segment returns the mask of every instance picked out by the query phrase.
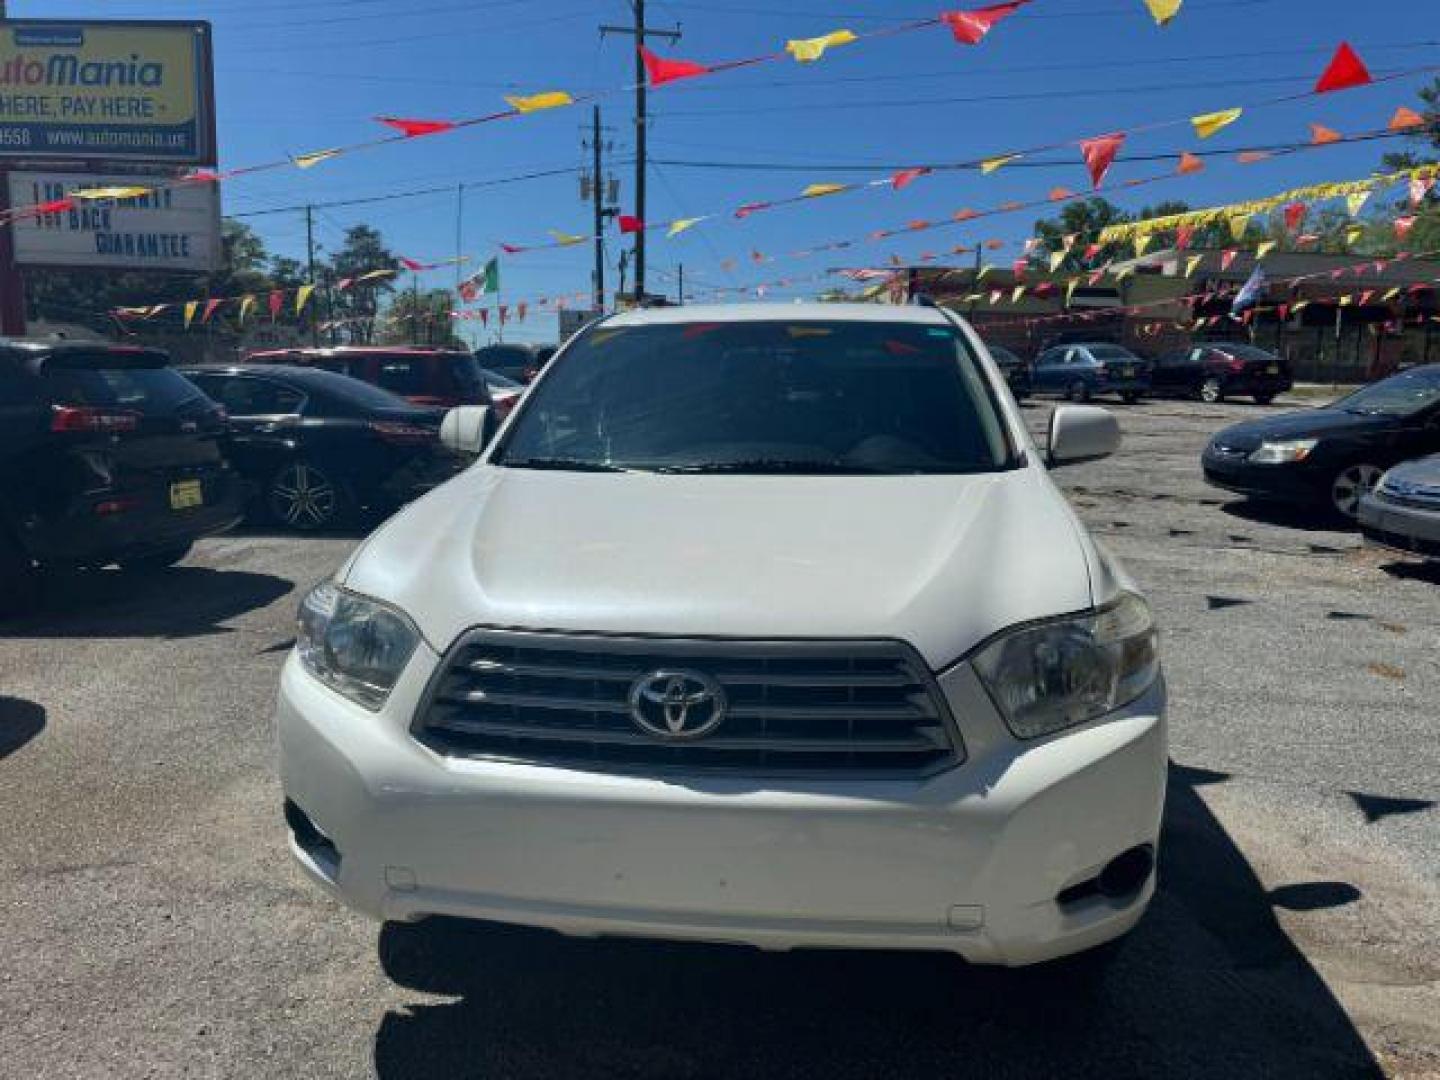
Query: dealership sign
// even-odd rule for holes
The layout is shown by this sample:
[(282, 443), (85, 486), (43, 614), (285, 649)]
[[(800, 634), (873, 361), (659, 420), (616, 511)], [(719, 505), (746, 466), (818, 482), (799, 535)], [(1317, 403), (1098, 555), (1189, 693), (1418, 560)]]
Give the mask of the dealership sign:
[[(207, 272), (218, 266), (220, 251), (219, 191), (214, 184), (186, 184), (157, 188), (137, 198), (100, 201), (76, 200), (71, 208), (61, 212), (20, 218), (12, 224), (17, 265), (87, 267)], [(9, 176), (11, 205), (32, 205), (64, 199), (77, 189), (133, 185), (146, 177), (61, 173), (13, 172)]]
[(189, 164), (214, 164), (213, 81), (208, 23), (8, 20), (0, 23), (0, 157), (98, 161), (134, 160)]

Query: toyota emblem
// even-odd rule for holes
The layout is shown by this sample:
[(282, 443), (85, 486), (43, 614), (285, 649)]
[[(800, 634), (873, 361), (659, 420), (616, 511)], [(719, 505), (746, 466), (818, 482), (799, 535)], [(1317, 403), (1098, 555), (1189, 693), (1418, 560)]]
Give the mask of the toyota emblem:
[(710, 676), (691, 670), (661, 670), (650, 673), (635, 682), (630, 690), (629, 703), (633, 721), (646, 733), (664, 740), (687, 740), (702, 737), (717, 728), (725, 718), (727, 701), (724, 689)]

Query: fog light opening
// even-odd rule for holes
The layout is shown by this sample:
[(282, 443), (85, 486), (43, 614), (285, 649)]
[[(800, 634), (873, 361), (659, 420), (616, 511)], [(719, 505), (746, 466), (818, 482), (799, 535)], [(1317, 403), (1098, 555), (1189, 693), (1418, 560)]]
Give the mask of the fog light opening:
[(285, 820), (298, 846), (325, 875), (333, 880), (337, 877), (341, 856), (333, 841), (320, 831), (307, 814), (295, 803), (287, 798), (284, 803), (284, 814)]
[(1138, 892), (1149, 879), (1154, 867), (1154, 853), (1152, 845), (1147, 844), (1132, 848), (1122, 853), (1106, 865), (1096, 880), (1098, 891), (1103, 895), (1112, 899), (1128, 898)]

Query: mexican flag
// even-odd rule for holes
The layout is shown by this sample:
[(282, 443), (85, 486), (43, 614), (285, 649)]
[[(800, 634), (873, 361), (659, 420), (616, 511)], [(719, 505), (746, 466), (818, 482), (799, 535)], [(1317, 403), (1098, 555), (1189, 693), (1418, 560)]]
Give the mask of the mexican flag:
[(492, 257), (478, 272), (461, 283), (459, 290), (462, 300), (470, 302), (483, 295), (498, 294), (500, 287), (500, 279), (498, 257)]

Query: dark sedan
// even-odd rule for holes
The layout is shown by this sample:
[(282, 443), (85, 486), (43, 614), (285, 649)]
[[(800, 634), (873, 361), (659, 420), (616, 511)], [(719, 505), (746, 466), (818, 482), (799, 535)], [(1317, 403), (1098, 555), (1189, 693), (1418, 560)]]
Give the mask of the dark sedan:
[(1156, 359), (1151, 378), (1155, 395), (1194, 397), (1209, 403), (1219, 402), (1228, 397), (1249, 396), (1258, 404), (1267, 405), (1280, 393), (1291, 390), (1292, 381), (1284, 364), (1278, 356), (1247, 344), (1231, 343), (1208, 343), (1163, 354)]
[(230, 430), (225, 452), (235, 466), (255, 487), (259, 506), (281, 525), (311, 532), (344, 523), (362, 509), (390, 510), (453, 475), (464, 464), (442, 447), (437, 436), (443, 410), (415, 406), (395, 395), (358, 380), (318, 368), (248, 363), (229, 367), (195, 367), (183, 369), (183, 373), (230, 412)]
[(987, 344), (987, 348), (1004, 375), (1013, 395), (1018, 399), (1028, 397), (1031, 392), (1030, 366), (1008, 348)]
[(1383, 472), (1396, 463), (1440, 451), (1440, 368), (1440, 364), (1410, 369), (1364, 388), (1324, 408), (1291, 412), (1238, 424), (1215, 434), (1202, 456), (1205, 477), (1212, 485), (1256, 498), (1328, 507), (1354, 519), (1362, 497), (1373, 488)]
[(1127, 403), (1133, 403), (1150, 390), (1150, 364), (1120, 345), (1098, 342), (1069, 344), (1048, 348), (1039, 356), (1030, 372), (1032, 393), (1056, 393), (1069, 400), (1084, 402), (1099, 394), (1114, 393)]

